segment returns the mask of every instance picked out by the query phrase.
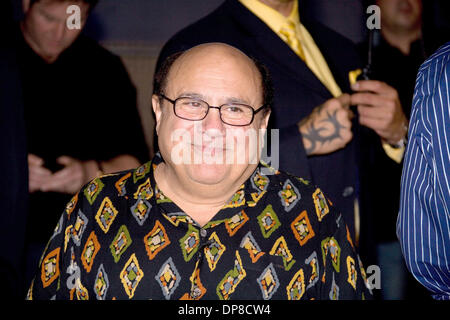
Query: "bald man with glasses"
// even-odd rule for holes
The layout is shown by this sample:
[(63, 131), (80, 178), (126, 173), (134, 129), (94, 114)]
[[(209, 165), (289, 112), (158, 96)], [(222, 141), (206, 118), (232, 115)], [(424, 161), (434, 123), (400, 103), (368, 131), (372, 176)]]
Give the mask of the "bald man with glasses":
[[(152, 101), (160, 151), (153, 160), (136, 169), (97, 178), (84, 187), (68, 204), (55, 230), (28, 295), (29, 299), (199, 299), (290, 299), (366, 299), (372, 296), (366, 285), (365, 273), (342, 217), (319, 188), (304, 180), (273, 169), (259, 161), (262, 147), (260, 136), (266, 130), (272, 102), (272, 93), (269, 75), (264, 67), (229, 45), (211, 42), (167, 58), (156, 77)], [(224, 161), (228, 152), (232, 152), (234, 160), (243, 157), (244, 161)], [(177, 131), (190, 139), (175, 139)], [(256, 135), (256, 140), (249, 139), (250, 133)], [(211, 155), (216, 161), (204, 161)], [(243, 153), (239, 152), (242, 142), (245, 148)], [(227, 142), (234, 141), (232, 149)]]

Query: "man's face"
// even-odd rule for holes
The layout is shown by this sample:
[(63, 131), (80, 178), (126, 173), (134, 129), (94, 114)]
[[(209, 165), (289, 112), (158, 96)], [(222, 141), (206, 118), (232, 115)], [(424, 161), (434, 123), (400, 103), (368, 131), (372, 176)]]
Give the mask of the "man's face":
[[(258, 112), (250, 125), (239, 127), (228, 125), (221, 121), (218, 109), (210, 109), (205, 119), (198, 121), (192, 121), (181, 119), (174, 114), (172, 104), (164, 99), (160, 104), (158, 96), (153, 96), (153, 104), (156, 116), (159, 147), (162, 155), (166, 162), (180, 175), (197, 183), (214, 185), (219, 183), (235, 181), (247, 173), (253, 171), (259, 161), (260, 149), (258, 142), (260, 134), (259, 129), (266, 129), (269, 114), (264, 115), (264, 111)], [(238, 50), (228, 46), (215, 44), (199, 46), (182, 55), (174, 64), (169, 73), (164, 94), (171, 99), (182, 97), (194, 97), (204, 100), (211, 106), (219, 106), (223, 104), (234, 102), (245, 104), (257, 110), (262, 104), (262, 92), (260, 74), (251, 60)]]
[(378, 0), (376, 4), (380, 7), (381, 13), (382, 28), (384, 24), (384, 26), (388, 27), (393, 30), (404, 30), (408, 31), (418, 27), (421, 23), (422, 9), (422, 0)]
[[(67, 1), (41, 0), (35, 3), (30, 8), (30, 0), (23, 0), (23, 5), (25, 14), (25, 18), (22, 24), (22, 29), (25, 40), (36, 53), (49, 63), (56, 61), (60, 54), (72, 44), (78, 36), (84, 26), (88, 13), (89, 5), (81, 1)], [(67, 20), (70, 15), (66, 11), (70, 5), (77, 5), (80, 7), (81, 19), (81, 29), (69, 29), (67, 26)]]

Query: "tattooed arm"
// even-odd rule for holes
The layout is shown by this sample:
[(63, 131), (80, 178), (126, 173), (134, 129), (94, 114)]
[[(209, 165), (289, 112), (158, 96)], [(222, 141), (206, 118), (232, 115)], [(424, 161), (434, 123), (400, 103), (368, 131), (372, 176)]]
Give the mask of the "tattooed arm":
[(352, 139), (351, 124), (352, 112), (349, 108), (350, 104), (350, 97), (347, 93), (336, 98), (330, 99), (323, 104), (318, 106), (305, 118), (298, 123), (299, 130), (302, 136), (307, 156), (327, 154), (342, 148)]

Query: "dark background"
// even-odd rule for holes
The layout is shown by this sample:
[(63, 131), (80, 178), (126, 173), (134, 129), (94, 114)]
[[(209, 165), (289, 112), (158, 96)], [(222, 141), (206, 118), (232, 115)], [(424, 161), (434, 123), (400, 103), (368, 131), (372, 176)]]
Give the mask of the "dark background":
[[(179, 30), (209, 13), (220, 5), (224, 0), (101, 0), (92, 12), (84, 32), (121, 57), (138, 91), (138, 104), (148, 145), (152, 150), (154, 121), (152, 116), (150, 103), (154, 66), (160, 50), (166, 41)], [(299, 0), (301, 16), (308, 16), (312, 17), (357, 43), (363, 41), (366, 35), (366, 20), (369, 16), (364, 12), (371, 0)], [(423, 0), (424, 6), (424, 19), (429, 27), (441, 30), (450, 30), (450, 0)], [(13, 2), (14, 12), (14, 19), (18, 21), (21, 17), (21, 0), (9, 0)]]

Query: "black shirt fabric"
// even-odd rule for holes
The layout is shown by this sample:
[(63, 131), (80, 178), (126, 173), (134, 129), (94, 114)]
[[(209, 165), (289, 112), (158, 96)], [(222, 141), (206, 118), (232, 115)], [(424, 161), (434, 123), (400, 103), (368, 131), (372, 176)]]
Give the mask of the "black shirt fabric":
[(307, 300), (312, 299), (371, 299), (364, 269), (355, 249), (347, 227), (341, 215), (319, 189), (306, 181), (260, 164), (251, 176), (209, 222), (201, 227), (158, 189), (154, 176), (154, 169), (162, 160), (158, 153), (153, 160), (134, 170), (97, 178), (85, 186), (68, 204), (43, 256), (41, 265), (29, 290), (28, 299), (86, 300), (135, 299), (144, 300), (185, 299), (189, 300), (206, 299), (222, 300), (263, 299)]
[[(56, 159), (60, 156), (65, 155), (81, 160), (107, 160), (122, 154), (129, 154), (138, 158), (142, 163), (149, 160), (149, 156), (136, 103), (136, 91), (119, 57), (111, 53), (92, 40), (82, 35), (51, 64), (47, 63), (32, 50), (24, 40), (19, 28), (17, 28), (16, 42), (23, 86), (25, 116), (28, 144), (28, 153), (34, 154), (44, 159), (47, 167), (53, 171), (58, 170)], [(46, 242), (51, 234), (58, 219), (62, 207), (72, 196), (51, 192), (45, 193), (37, 192), (30, 195), (30, 207), (28, 240), (32, 242)]]

